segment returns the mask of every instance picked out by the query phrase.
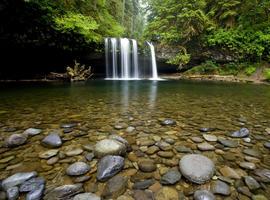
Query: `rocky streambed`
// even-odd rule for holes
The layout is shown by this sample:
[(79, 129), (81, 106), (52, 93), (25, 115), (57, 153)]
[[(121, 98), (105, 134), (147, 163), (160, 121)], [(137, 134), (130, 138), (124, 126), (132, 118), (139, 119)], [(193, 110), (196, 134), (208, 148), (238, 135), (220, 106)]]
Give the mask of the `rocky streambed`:
[[(156, 122), (158, 127), (163, 131), (163, 135), (143, 131), (135, 122), (133, 118), (128, 118), (129, 124), (123, 122), (114, 125), (113, 130), (106, 132), (93, 132), (86, 129), (85, 125), (78, 123), (61, 124), (58, 129), (50, 130), (44, 130), (36, 128), (29, 128), (23, 131), (8, 128), (3, 123), (1, 129), (9, 133), (2, 144), (1, 152), (0, 167), (1, 186), (0, 199), (25, 199), (30, 200), (46, 199), (50, 200), (59, 199), (90, 200), (106, 199), (129, 200), (133, 199), (138, 200), (164, 200), (193, 199), (198, 200), (205, 199), (209, 200), (216, 199), (243, 199), (266, 200), (270, 195), (270, 161), (269, 156), (270, 146), (264, 137), (256, 136), (247, 128), (241, 128), (233, 132), (218, 136), (219, 129), (204, 127), (198, 129), (198, 134), (184, 133), (179, 130), (179, 123), (173, 119), (160, 119)], [(270, 128), (263, 129), (265, 135), (270, 135)]]

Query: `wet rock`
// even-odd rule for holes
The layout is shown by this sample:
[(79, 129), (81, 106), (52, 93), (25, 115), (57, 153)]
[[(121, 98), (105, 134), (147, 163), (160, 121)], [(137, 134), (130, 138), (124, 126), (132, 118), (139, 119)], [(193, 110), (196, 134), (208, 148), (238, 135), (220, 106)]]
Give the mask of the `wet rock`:
[(80, 176), (74, 179), (75, 184), (76, 183), (80, 183), (90, 180), (91, 176)]
[(202, 151), (208, 151), (215, 150), (215, 147), (212, 145), (206, 142), (202, 143), (201, 143), (197, 145), (198, 149)]
[(188, 154), (190, 155), (186, 155), (180, 160), (179, 165), (182, 175), (190, 181), (198, 184), (202, 184), (206, 182), (211, 179), (215, 172), (215, 167), (213, 162), (208, 158), (202, 155), (196, 154)]
[(203, 139), (199, 137), (191, 137), (191, 140), (196, 143), (202, 143), (203, 141)]
[(169, 144), (165, 142), (161, 142), (163, 141), (159, 142), (156, 144), (160, 149), (164, 151), (171, 150), (172, 148), (173, 147)]
[(125, 145), (127, 150), (127, 151), (131, 151), (131, 147), (126, 139), (125, 139), (118, 135), (111, 135), (110, 134), (109, 139), (115, 140)]
[(162, 183), (160, 184), (167, 185), (172, 185), (176, 183), (181, 179), (181, 175), (179, 171), (175, 169), (170, 169), (167, 173), (162, 176), (160, 182)]
[(27, 193), (26, 198), (26, 200), (41, 200), (45, 189), (45, 186), (43, 185), (38, 185), (40, 186), (31, 191)]
[(270, 170), (268, 169), (256, 169), (254, 172), (254, 174), (257, 180), (258, 180), (265, 183), (270, 183)]
[(8, 200), (14, 200), (18, 199), (19, 195), (19, 191), (18, 187), (10, 187), (12, 188), (8, 188), (7, 191), (6, 190)]
[(74, 163), (67, 168), (66, 170), (66, 174), (70, 176), (77, 176), (85, 174), (89, 171), (90, 171), (90, 166), (87, 164), (83, 162), (77, 162), (75, 163)]
[(146, 189), (148, 188), (155, 183), (155, 180), (153, 179), (147, 179), (149, 180), (145, 180), (137, 182), (133, 185), (133, 189), (137, 190), (140, 189)]
[(159, 151), (159, 148), (156, 146), (152, 146), (148, 148), (146, 152), (146, 154), (151, 155)]
[(254, 163), (248, 162), (242, 162), (238, 165), (242, 168), (245, 169), (252, 170), (256, 169), (256, 165)]
[(20, 185), (19, 191), (22, 192), (27, 192), (35, 190), (39, 188), (41, 186), (39, 185), (44, 185), (45, 183), (45, 179), (41, 177), (35, 177), (37, 178), (32, 178), (26, 181)]
[(249, 189), (248, 187), (244, 186), (240, 187), (238, 187), (237, 190), (238, 192), (246, 196), (251, 197), (252, 195), (252, 194)]
[(57, 157), (53, 157), (49, 159), (48, 158), (47, 163), (49, 165), (53, 165), (59, 161), (59, 158)]
[(34, 136), (39, 134), (43, 131), (41, 129), (33, 128), (28, 128), (30, 129), (25, 130), (23, 134), (25, 134), (29, 136)]
[(45, 137), (42, 141), (42, 144), (49, 147), (54, 148), (60, 147), (62, 145), (62, 141), (60, 137), (57, 133), (50, 133), (49, 135)]
[(106, 139), (99, 141), (95, 146), (95, 148), (94, 153), (96, 157), (100, 158), (107, 155), (125, 155), (126, 153), (126, 146), (122, 143), (118, 141), (110, 139)]
[(91, 161), (93, 160), (95, 156), (94, 157), (94, 153), (87, 153), (85, 156), (86, 160), (90, 162)]
[(250, 131), (246, 128), (242, 128), (238, 131), (236, 131), (231, 134), (231, 137), (239, 138), (248, 137), (250, 133)]
[(140, 170), (144, 172), (151, 172), (156, 170), (156, 166), (153, 160), (147, 159), (141, 159), (140, 161), (139, 159), (138, 165)]
[(211, 142), (216, 142), (217, 141), (217, 137), (214, 135), (207, 134), (203, 134), (203, 137), (206, 141)]
[(25, 144), (27, 140), (27, 136), (22, 134), (13, 134), (7, 138), (5, 142), (5, 145), (8, 147), (15, 147)]
[(115, 199), (124, 193), (126, 189), (127, 185), (127, 178), (120, 175), (116, 175), (118, 176), (115, 176), (108, 181), (102, 194), (102, 197), (108, 198), (112, 198)]
[(58, 187), (55, 188), (51, 191), (45, 195), (44, 200), (64, 200), (68, 199), (77, 194), (83, 192), (82, 184), (80, 183), (72, 185), (65, 185)]
[(265, 142), (264, 145), (265, 148), (270, 149), (270, 142)]
[(45, 152), (43, 152), (39, 154), (39, 158), (46, 159), (48, 159), (52, 157), (57, 155), (59, 151), (57, 148), (56, 150), (52, 149), (54, 150), (49, 150)]
[(160, 124), (164, 126), (169, 126), (176, 125), (176, 121), (172, 119), (167, 119), (163, 120)]
[(154, 199), (152, 193), (151, 193), (147, 191), (139, 190), (135, 190), (134, 192), (134, 196), (133, 194), (135, 200), (152, 200)]
[(192, 150), (190, 148), (183, 146), (176, 146), (175, 149), (177, 152), (184, 153), (192, 153)]
[(239, 145), (237, 141), (230, 140), (223, 138), (219, 137), (218, 140), (218, 142), (225, 146), (225, 147), (234, 148), (238, 147), (238, 145)]
[(173, 152), (169, 151), (160, 151), (156, 154), (159, 156), (165, 158), (172, 158), (174, 156)]
[(244, 149), (243, 152), (244, 154), (258, 158), (261, 158), (261, 153), (258, 151), (254, 149)]
[(229, 178), (235, 179), (239, 179), (241, 178), (235, 170), (227, 166), (225, 166), (221, 168), (220, 171), (223, 176)]
[(205, 128), (200, 128), (199, 131), (201, 132), (205, 132), (203, 133), (207, 132), (211, 132), (215, 130), (215, 128), (207, 128), (203, 127)]
[(76, 194), (78, 195), (74, 196), (73, 200), (100, 200), (102, 199), (98, 196), (92, 193), (82, 193), (80, 194)]
[(179, 200), (179, 195), (177, 191), (178, 190), (176, 190), (173, 188), (168, 187), (164, 187), (162, 188), (157, 192), (155, 196), (155, 200)]
[(68, 152), (65, 152), (66, 155), (72, 157), (70, 156), (75, 156), (79, 155), (83, 153), (83, 150), (80, 148), (75, 148), (75, 149), (67, 151)]
[(147, 140), (149, 139), (140, 141), (140, 144), (138, 145), (143, 146), (148, 146), (146, 147), (151, 146), (155, 144), (155, 141), (151, 140)]
[(37, 176), (37, 172), (25, 172), (21, 173), (17, 173), (7, 178), (2, 181), (2, 186), (6, 191), (9, 188), (19, 185), (28, 180), (36, 176)]
[(260, 184), (252, 177), (250, 176), (246, 176), (244, 179), (244, 180), (246, 184), (250, 190), (255, 190), (260, 188)]
[(69, 128), (73, 128), (77, 126), (77, 123), (64, 123), (66, 124), (62, 124), (61, 123), (60, 128), (65, 128), (63, 129)]
[(231, 191), (229, 186), (225, 183), (221, 181), (218, 180), (218, 181), (213, 182), (211, 185), (211, 191), (215, 194), (219, 194), (227, 196), (230, 195)]
[(194, 200), (215, 200), (215, 197), (210, 191), (206, 190), (197, 190), (194, 194)]
[(115, 175), (119, 172), (121, 171), (124, 166), (124, 158), (120, 156), (113, 156), (109, 155), (104, 157), (99, 161), (97, 169), (97, 180), (101, 181), (101, 182), (105, 181)]

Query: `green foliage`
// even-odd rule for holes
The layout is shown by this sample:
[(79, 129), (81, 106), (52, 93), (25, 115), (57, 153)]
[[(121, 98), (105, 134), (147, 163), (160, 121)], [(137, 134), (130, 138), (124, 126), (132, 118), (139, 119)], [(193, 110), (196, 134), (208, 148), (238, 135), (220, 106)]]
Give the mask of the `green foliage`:
[(254, 72), (255, 74), (256, 68), (254, 65), (249, 65), (245, 70), (245, 74), (248, 76), (251, 76)]
[(270, 69), (266, 69), (264, 73), (265, 77), (267, 81), (270, 81)]
[(199, 74), (204, 75), (213, 74), (217, 74), (219, 69), (218, 65), (213, 61), (208, 60), (208, 61), (205, 62), (198, 66), (194, 67), (186, 72), (188, 74)]
[(237, 75), (242, 68), (243, 66), (241, 64), (233, 62), (229, 62), (231, 63), (227, 63), (219, 67), (219, 71), (218, 69), (220, 75)]
[(175, 65), (178, 65), (179, 66), (178, 69), (181, 69), (183, 65), (187, 65), (185, 64), (189, 63), (190, 59), (190, 54), (188, 54), (185, 48), (182, 48), (182, 51), (180, 52), (174, 57), (167, 61), (167, 63)]

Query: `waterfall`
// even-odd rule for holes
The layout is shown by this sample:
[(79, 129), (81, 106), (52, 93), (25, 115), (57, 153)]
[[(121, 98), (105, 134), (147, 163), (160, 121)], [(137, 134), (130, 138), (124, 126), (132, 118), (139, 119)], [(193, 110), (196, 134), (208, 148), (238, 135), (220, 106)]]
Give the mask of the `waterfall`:
[(155, 54), (155, 50), (153, 44), (149, 42), (147, 42), (150, 48), (151, 52), (151, 56), (152, 72), (152, 78), (150, 79), (157, 80), (158, 78), (157, 67)]
[[(154, 46), (148, 42), (148, 47), (150, 48), (152, 65), (149, 70), (147, 68), (148, 66), (139, 65), (138, 46), (136, 39), (120, 38), (105, 38), (105, 48), (106, 70), (106, 79), (119, 80), (138, 80), (144, 78), (149, 78), (154, 80), (158, 79), (157, 67), (155, 57), (155, 53)], [(145, 73), (151, 71), (151, 75)]]

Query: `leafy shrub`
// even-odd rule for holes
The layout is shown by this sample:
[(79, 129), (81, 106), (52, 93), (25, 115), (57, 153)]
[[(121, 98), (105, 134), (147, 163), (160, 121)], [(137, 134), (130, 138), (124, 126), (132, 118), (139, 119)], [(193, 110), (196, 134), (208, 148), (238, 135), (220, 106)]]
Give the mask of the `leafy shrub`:
[(266, 69), (264, 73), (265, 77), (267, 81), (270, 81), (270, 69)]
[(219, 74), (222, 75), (237, 75), (239, 71), (241, 68), (241, 67), (238, 63), (232, 62), (230, 63), (228, 63), (219, 68)]
[(218, 69), (219, 69), (216, 63), (212, 61), (207, 61), (203, 63), (202, 64), (191, 69), (186, 72), (186, 73), (191, 74), (204, 74), (202, 75), (211, 74), (216, 74), (218, 73)]
[(250, 76), (256, 71), (256, 67), (253, 65), (249, 65), (245, 70), (245, 74), (248, 76)]

